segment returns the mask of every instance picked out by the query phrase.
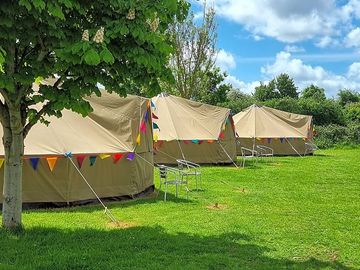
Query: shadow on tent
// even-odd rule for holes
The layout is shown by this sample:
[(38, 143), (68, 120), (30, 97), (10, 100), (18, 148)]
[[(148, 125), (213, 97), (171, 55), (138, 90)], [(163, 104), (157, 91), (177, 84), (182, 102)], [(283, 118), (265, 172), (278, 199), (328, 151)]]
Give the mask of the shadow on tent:
[(123, 229), (115, 229), (103, 230), (89, 229), (61, 230), (54, 228), (45, 228), (37, 227), (28, 229), (22, 234), (16, 237), (0, 230), (0, 238), (3, 247), (8, 247), (1, 250), (0, 257), (1, 265), (7, 269), (19, 269), (24, 266), (28, 269), (153, 269), (252, 269), (256, 270), (269, 269), (338, 269), (349, 270), (354, 269), (336, 261), (324, 261), (313, 258), (305, 258), (294, 260), (283, 258), (276, 258), (266, 255), (271, 250), (264, 245), (255, 244), (252, 238), (246, 235), (237, 233), (228, 233), (217, 235), (205, 236), (183, 233), (169, 233), (163, 228), (159, 226), (153, 227), (134, 227)]

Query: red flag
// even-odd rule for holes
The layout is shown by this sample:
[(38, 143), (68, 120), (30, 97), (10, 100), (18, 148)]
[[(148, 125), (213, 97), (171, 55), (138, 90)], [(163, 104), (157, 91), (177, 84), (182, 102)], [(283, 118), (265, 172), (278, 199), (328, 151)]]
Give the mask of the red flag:
[(81, 169), (84, 160), (86, 157), (86, 155), (80, 155), (76, 156), (76, 157), (79, 169), (80, 167)]
[(225, 137), (225, 135), (222, 131), (219, 135), (219, 138), (224, 139)]
[(115, 164), (122, 158), (124, 154), (121, 153), (117, 153), (113, 155), (113, 163)]
[(155, 119), (159, 119), (153, 112), (152, 114), (152, 118)]

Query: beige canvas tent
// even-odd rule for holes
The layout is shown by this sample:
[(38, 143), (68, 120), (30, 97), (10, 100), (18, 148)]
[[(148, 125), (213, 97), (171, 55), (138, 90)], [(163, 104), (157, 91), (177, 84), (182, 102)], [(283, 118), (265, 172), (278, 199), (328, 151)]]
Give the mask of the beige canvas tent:
[(237, 145), (237, 151), (238, 155), (241, 155), (241, 147), (245, 147), (251, 149), (255, 149), (257, 145), (264, 145), (272, 148), (275, 155), (303, 155), (305, 152), (305, 143), (312, 140), (312, 116), (302, 115), (285, 112), (264, 106), (253, 105), (234, 116), (235, 128), (238, 142)]
[[(122, 98), (115, 94), (109, 94), (104, 92), (101, 97), (93, 97), (87, 98), (94, 110), (89, 116), (84, 118), (78, 114), (65, 110), (62, 118), (51, 117), (49, 126), (39, 123), (35, 125), (28, 135), (25, 141), (25, 151), (23, 171), (23, 202), (36, 202), (70, 203), (76, 201), (96, 199), (93, 194), (69, 159), (65, 157), (65, 153), (71, 153), (74, 164), (79, 168), (82, 161), (80, 170), (97, 194), (103, 198), (139, 194), (153, 185), (153, 166), (152, 133), (150, 111), (150, 100), (135, 96), (130, 96)], [(3, 180), (3, 165), (0, 171), (0, 187), (2, 190)], [(4, 155), (3, 148), (0, 147), (0, 157)], [(136, 142), (140, 133), (140, 145)], [(54, 165), (53, 170), (49, 168)]]
[(185, 159), (197, 163), (232, 163), (236, 156), (236, 143), (232, 119), (229, 109), (209, 105), (162, 93), (152, 99), (153, 104), (152, 109), (153, 113), (154, 131), (154, 148), (155, 155), (154, 159), (155, 163), (159, 163), (172, 164), (176, 163), (176, 159)]

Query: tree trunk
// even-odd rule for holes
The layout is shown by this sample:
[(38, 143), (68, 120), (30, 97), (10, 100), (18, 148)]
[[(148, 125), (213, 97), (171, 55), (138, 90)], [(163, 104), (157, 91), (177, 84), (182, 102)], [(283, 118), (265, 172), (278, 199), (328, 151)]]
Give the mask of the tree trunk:
[(16, 107), (9, 110), (9, 125), (3, 125), (3, 143), (5, 151), (4, 176), (3, 195), (4, 199), (2, 213), (2, 222), (4, 227), (10, 230), (15, 230), (20, 229), (22, 225), (21, 221), (22, 205), (22, 158), (24, 150), (24, 146), (23, 125), (21, 119), (20, 106), (17, 111)]

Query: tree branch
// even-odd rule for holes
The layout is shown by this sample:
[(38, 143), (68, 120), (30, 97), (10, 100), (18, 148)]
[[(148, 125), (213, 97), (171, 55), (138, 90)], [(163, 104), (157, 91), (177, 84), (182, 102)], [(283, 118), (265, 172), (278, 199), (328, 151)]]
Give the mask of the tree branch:
[(23, 130), (23, 134), (24, 138), (25, 138), (30, 130), (41, 118), (42, 117), (47, 113), (53, 104), (54, 103), (50, 101), (41, 108), (43, 109), (40, 109), (32, 120), (26, 124)]

